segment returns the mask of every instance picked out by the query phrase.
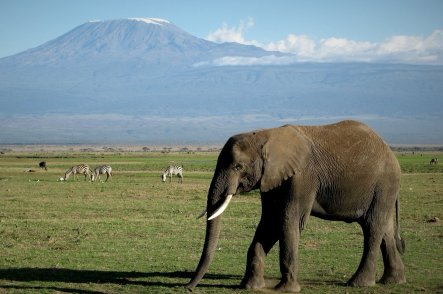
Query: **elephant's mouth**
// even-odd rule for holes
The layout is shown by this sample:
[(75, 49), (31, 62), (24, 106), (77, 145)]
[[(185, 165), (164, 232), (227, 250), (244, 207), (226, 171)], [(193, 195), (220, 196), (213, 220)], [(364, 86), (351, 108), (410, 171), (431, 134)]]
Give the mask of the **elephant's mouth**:
[[(207, 220), (209, 221), (217, 217), (223, 213), (225, 211), (229, 204), (232, 199), (233, 195), (234, 194), (229, 194), (221, 204), (212, 214), (208, 216)], [(207, 214), (207, 209), (204, 209), (199, 215), (197, 218), (198, 219), (202, 217)]]

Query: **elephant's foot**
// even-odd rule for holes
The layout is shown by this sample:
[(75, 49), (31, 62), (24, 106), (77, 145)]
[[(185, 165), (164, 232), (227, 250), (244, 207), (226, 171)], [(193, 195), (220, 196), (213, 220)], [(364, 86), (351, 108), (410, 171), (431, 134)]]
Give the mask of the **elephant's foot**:
[(405, 279), (404, 271), (396, 271), (398, 272), (384, 273), (383, 275), (379, 282), (379, 283), (386, 284), (401, 284), (406, 282), (406, 277)]
[(243, 288), (247, 289), (256, 290), (261, 289), (265, 287), (265, 282), (263, 277), (259, 278), (260, 277), (244, 277), (240, 285)]
[(356, 274), (347, 282), (347, 286), (358, 287), (363, 287), (374, 286), (375, 284), (375, 277), (371, 277), (374, 275)]
[(291, 292), (296, 293), (300, 292), (301, 288), (298, 282), (296, 281), (291, 282), (285, 281), (287, 282), (281, 281), (280, 283), (275, 286), (275, 289), (282, 292)]

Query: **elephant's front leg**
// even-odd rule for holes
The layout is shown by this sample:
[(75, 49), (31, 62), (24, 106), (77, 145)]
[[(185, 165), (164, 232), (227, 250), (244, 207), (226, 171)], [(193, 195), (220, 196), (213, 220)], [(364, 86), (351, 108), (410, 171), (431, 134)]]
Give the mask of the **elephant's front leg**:
[(247, 259), (245, 275), (240, 285), (248, 289), (259, 289), (265, 287), (264, 274), (264, 259), (278, 239), (280, 235), (279, 217), (276, 215), (276, 205), (275, 200), (271, 197), (266, 197), (264, 193), (262, 196), (262, 216), (247, 254)]
[(315, 197), (315, 193), (310, 184), (303, 185), (304, 181), (293, 181), (288, 191), (281, 210), (282, 216), (279, 241), (280, 249), (280, 269), (282, 276), (280, 283), (275, 288), (285, 292), (299, 292), (301, 289), (297, 279), (298, 269), (298, 254), (300, 235), (305, 226), (310, 215)]
[(288, 219), (283, 221), (283, 229), (281, 237), (279, 241), (280, 247), (280, 269), (282, 276), (280, 283), (274, 288), (284, 292), (299, 292), (301, 288), (297, 280), (298, 266), (298, 250), (300, 234), (300, 228), (299, 223), (300, 222)]

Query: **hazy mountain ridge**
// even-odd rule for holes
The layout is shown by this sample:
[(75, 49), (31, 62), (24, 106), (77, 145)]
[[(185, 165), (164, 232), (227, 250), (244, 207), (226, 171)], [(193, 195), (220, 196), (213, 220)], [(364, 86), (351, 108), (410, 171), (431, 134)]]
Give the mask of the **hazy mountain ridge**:
[[(2, 64), (16, 65), (43, 65), (47, 67), (62, 68), (68, 66), (84, 66), (112, 64), (114, 58), (122, 63), (130, 61), (130, 65), (134, 66), (133, 62), (143, 65), (149, 64), (190, 65), (200, 61), (210, 60), (228, 55), (243, 56), (252, 56), (256, 57), (270, 55), (270, 53), (258, 47), (242, 45), (234, 43), (227, 43), (219, 44), (195, 37), (170, 23), (160, 25), (148, 23), (132, 19), (88, 22), (77, 27), (65, 34), (40, 46), (0, 60)], [(272, 54), (285, 55), (279, 51)], [(72, 61), (81, 64), (71, 64)]]
[[(0, 141), (7, 143), (66, 143), (98, 143), (93, 141), (140, 143), (158, 140), (175, 143), (182, 141), (223, 141), (232, 133), (249, 129), (273, 126), (285, 123), (321, 123), (346, 118), (360, 119), (373, 126), (392, 143), (443, 143), (443, 131), (437, 126), (443, 124), (443, 66), (348, 63), (323, 64), (319, 63), (299, 63), (290, 65), (216, 66), (211, 61), (228, 56), (261, 57), (286, 55), (278, 52), (269, 52), (257, 47), (231, 43), (218, 44), (195, 37), (168, 22), (149, 19), (145, 21), (130, 19), (86, 23), (57, 38), (42, 45), (10, 57), (0, 59), (0, 121), (8, 127), (0, 130)], [(26, 129), (29, 124), (42, 127)]]

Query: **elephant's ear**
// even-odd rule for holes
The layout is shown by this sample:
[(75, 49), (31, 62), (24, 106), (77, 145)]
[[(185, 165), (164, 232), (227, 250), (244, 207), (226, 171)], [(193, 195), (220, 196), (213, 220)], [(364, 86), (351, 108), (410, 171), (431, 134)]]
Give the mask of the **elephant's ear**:
[(264, 144), (262, 152), (263, 160), (263, 169), (260, 187), (261, 192), (266, 192), (279, 186), (285, 180), (291, 177), (297, 172), (301, 171), (303, 165), (305, 165), (310, 152), (310, 146), (309, 141), (305, 135), (294, 126), (287, 125), (279, 128), (271, 129), (268, 141)]

